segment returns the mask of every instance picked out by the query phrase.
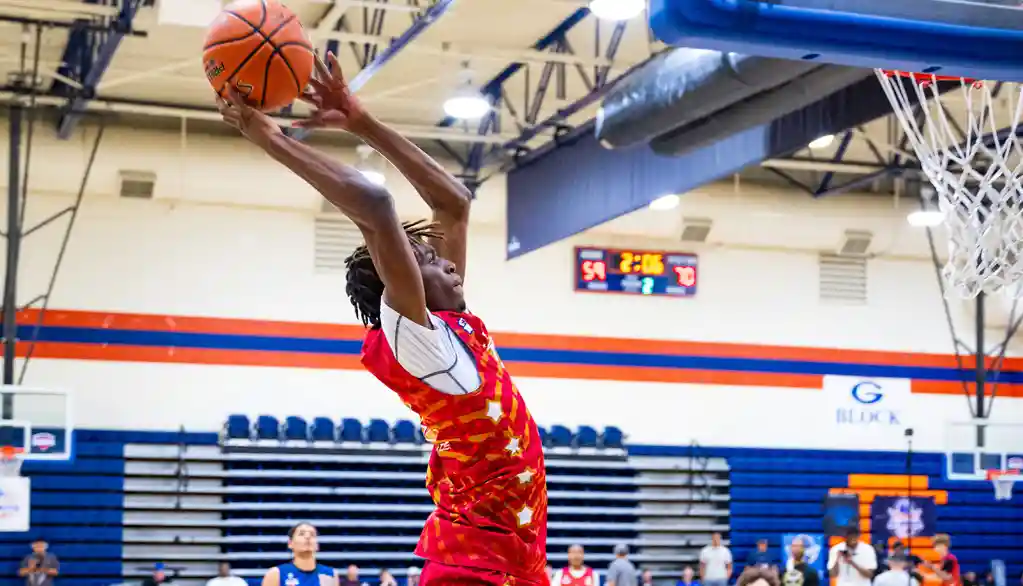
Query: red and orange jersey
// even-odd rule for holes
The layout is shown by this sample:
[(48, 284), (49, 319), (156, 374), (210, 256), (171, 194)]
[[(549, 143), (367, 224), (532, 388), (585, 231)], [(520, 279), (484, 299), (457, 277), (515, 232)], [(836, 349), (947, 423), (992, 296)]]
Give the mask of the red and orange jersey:
[(545, 581), (547, 498), (543, 451), (538, 429), (519, 392), (497, 354), (484, 323), (468, 313), (440, 312), (435, 314), (447, 324), (474, 357), (481, 382), (479, 388), (467, 395), (443, 394), (404, 370), (398, 363), (380, 329), (371, 330), (364, 341), (362, 361), (366, 368), (394, 392), (420, 417), (426, 438), (434, 444), (425, 484), (437, 508), (426, 523), (416, 551), (417, 555), (440, 563), (494, 570), (539, 583)]

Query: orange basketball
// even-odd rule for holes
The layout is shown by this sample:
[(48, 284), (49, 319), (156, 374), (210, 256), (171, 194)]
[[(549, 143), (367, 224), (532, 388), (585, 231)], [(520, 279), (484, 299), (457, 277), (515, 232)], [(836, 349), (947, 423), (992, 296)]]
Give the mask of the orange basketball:
[(276, 111), (292, 103), (306, 86), (314, 68), (314, 54), (311, 43), (296, 15), (285, 6), (273, 0), (242, 0), (228, 5), (210, 25), (204, 43), (203, 65), (209, 82), (221, 96), (227, 97), (227, 87), (234, 86), (253, 106), (265, 111)]

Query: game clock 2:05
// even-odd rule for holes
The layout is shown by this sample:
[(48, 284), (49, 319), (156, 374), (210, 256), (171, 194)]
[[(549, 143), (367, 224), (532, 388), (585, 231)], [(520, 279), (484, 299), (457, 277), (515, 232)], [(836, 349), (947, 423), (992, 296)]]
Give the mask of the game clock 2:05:
[(607, 249), (592, 247), (575, 248), (575, 287), (576, 291), (599, 292), (610, 292), (645, 295), (691, 296), (695, 294), (697, 283), (697, 258), (695, 254), (675, 252)]

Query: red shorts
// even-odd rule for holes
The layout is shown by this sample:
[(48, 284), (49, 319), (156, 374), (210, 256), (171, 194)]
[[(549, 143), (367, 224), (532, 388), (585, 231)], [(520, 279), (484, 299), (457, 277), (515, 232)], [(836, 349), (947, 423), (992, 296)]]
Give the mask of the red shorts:
[(431, 561), (426, 561), (420, 577), (419, 586), (542, 586), (539, 583), (522, 579), (500, 572), (467, 567), (447, 565)]

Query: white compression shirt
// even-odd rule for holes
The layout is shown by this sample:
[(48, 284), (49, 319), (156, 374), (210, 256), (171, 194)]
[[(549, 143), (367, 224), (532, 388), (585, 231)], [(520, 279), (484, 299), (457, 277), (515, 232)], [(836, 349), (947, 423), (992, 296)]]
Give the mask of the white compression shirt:
[(481, 383), (474, 358), (461, 341), (439, 317), (429, 314), (433, 329), (424, 327), (402, 316), (382, 301), (381, 306), (381, 328), (398, 363), (410, 374), (418, 378), (440, 392), (451, 395), (469, 394), (475, 391)]

